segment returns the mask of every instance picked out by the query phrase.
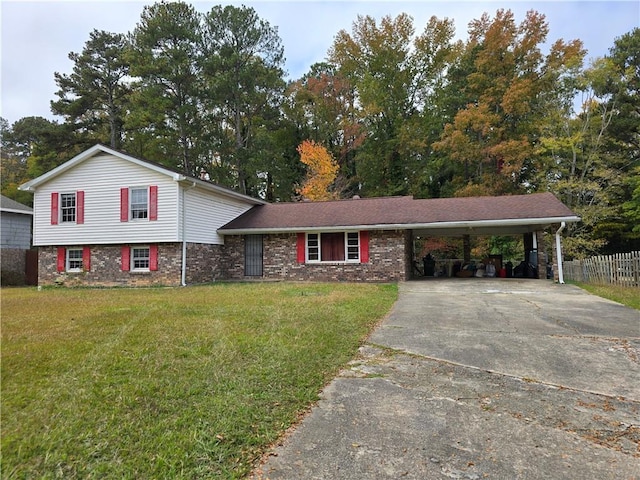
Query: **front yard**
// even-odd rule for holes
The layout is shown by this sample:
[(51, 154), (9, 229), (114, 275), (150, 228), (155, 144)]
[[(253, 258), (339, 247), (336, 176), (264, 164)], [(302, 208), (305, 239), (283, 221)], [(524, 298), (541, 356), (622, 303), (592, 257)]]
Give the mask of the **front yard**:
[(2, 478), (244, 478), (260, 455), (317, 399), (320, 389), (355, 355), (360, 344), (397, 298), (396, 285), (360, 284), (227, 284), (171, 289), (2, 289)]

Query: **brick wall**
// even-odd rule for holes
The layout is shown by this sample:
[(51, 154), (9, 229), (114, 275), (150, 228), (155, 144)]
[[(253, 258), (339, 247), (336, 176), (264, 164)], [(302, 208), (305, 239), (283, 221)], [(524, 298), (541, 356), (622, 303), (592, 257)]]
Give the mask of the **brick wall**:
[[(337, 263), (311, 263), (301, 264), (297, 262), (297, 233), (263, 235), (263, 279), (302, 281), (398, 281), (407, 279), (410, 271), (410, 249), (411, 245), (410, 232), (400, 231), (370, 231), (369, 250), (370, 261), (365, 264)], [(238, 280), (252, 277), (244, 277), (244, 236), (225, 236), (223, 272), (225, 278)]]
[(91, 246), (91, 271), (79, 272), (57, 272), (57, 247), (39, 247), (38, 285), (88, 286), (103, 286), (107, 287), (118, 286), (179, 286), (181, 281), (181, 265), (182, 243), (164, 243), (158, 245), (158, 271), (140, 272), (121, 271), (121, 245), (97, 245)]
[(223, 279), (224, 275), (222, 266), (223, 260), (223, 246), (219, 245), (213, 245), (189, 243), (187, 246), (187, 257), (186, 284), (208, 283)]

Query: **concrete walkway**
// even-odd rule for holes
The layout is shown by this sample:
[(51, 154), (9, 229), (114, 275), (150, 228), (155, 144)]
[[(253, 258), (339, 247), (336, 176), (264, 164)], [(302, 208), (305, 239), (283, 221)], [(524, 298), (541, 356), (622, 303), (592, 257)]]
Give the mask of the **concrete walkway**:
[(640, 479), (640, 312), (594, 296), (574, 287), (541, 280), (497, 279), (433, 280), (401, 283), (399, 301), (361, 350), (360, 358), (324, 389), (321, 401), (292, 433), (268, 455), (253, 475), (254, 479), (555, 479)]

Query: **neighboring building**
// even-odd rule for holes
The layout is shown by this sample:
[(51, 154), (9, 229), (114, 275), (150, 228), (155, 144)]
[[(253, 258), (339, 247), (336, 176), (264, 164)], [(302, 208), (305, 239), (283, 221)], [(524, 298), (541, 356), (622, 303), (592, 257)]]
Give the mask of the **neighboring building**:
[[(417, 236), (458, 236), (467, 239), (472, 235), (490, 235), (523, 234), (525, 242), (525, 256), (537, 251), (537, 262), (543, 263), (541, 235), (546, 228), (580, 220), (550, 193), (512, 196), (416, 200), (411, 197), (393, 197), (345, 200), (328, 202), (267, 203), (102, 146), (97, 145), (53, 170), (23, 185), (21, 189), (34, 192), (34, 245), (40, 249), (39, 284), (140, 285), (181, 285), (222, 280), (259, 279), (336, 281), (396, 281), (409, 279), (414, 260), (413, 241)], [(545, 278), (546, 265), (539, 265), (540, 278)]]
[(21, 285), (25, 283), (26, 261), (27, 251), (31, 248), (33, 209), (0, 194), (0, 215), (1, 219), (0, 230), (0, 246), (1, 264), (0, 268), (3, 285)]

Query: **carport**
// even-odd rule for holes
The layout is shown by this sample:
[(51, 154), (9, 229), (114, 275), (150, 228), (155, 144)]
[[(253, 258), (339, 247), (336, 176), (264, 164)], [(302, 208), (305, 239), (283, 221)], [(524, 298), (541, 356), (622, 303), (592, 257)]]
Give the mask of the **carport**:
[[(535, 267), (537, 274), (534, 278), (546, 278), (546, 263), (551, 260), (556, 280), (563, 284), (561, 234), (567, 223), (581, 221), (578, 217), (550, 193), (521, 196), (458, 198), (420, 200), (415, 202), (425, 202), (420, 207), (446, 212), (446, 218), (436, 218), (433, 222), (416, 225), (411, 229), (412, 239), (412, 258), (416, 259), (417, 253), (415, 247), (416, 239), (434, 237), (462, 238), (463, 252), (462, 264), (471, 264), (471, 245), (473, 237), (490, 236), (522, 236), (524, 248), (522, 254), (522, 261)], [(501, 256), (490, 256), (491, 262), (499, 263), (498, 270), (502, 265)], [(552, 241), (544, 241), (544, 235), (554, 235)], [(545, 244), (552, 246), (552, 252), (546, 251)], [(447, 275), (451, 276), (450, 269)]]

